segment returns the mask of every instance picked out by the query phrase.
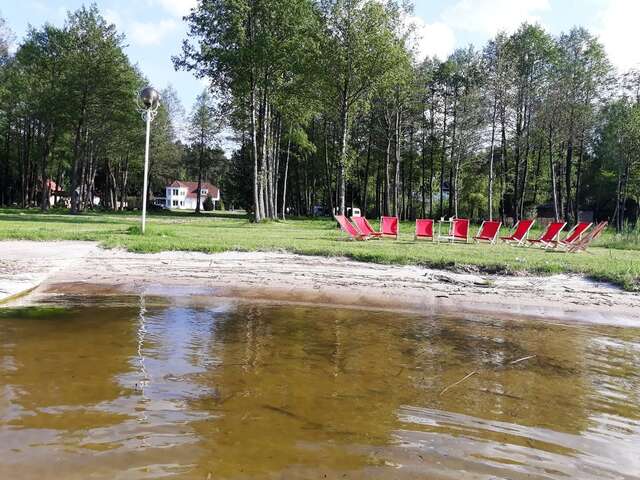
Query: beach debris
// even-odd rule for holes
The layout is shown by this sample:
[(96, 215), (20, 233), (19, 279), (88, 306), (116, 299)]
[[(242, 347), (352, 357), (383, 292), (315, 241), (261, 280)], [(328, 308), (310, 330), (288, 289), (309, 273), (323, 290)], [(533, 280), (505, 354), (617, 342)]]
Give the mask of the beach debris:
[(473, 371), (461, 379), (446, 387), (441, 391), (439, 395), (443, 395), (445, 392), (454, 387), (458, 385), (474, 375), (478, 374), (478, 371)]
[(525, 361), (536, 357), (536, 355), (529, 355), (510, 362), (509, 361), (509, 365), (512, 365)]
[[(479, 374), (479, 370), (474, 370), (459, 380), (449, 385), (442, 390), (438, 395), (442, 395), (452, 388), (460, 384), (477, 374)], [(506, 365), (514, 365), (536, 357), (536, 355), (530, 355), (511, 361)]]

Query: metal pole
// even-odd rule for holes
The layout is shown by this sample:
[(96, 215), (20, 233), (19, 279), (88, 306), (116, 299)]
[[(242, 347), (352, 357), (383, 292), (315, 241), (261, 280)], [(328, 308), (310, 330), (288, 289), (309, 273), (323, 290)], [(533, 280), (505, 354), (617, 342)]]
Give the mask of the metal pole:
[(146, 133), (145, 152), (144, 175), (143, 186), (142, 209), (142, 234), (146, 233), (145, 232), (146, 214), (146, 205), (148, 185), (149, 152), (150, 140), (151, 111), (151, 109), (147, 109), (146, 114)]

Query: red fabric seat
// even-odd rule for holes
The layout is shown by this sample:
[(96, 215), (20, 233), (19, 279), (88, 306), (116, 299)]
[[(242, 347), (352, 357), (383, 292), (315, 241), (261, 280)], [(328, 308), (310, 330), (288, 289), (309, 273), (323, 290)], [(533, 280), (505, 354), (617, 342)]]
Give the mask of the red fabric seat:
[(522, 245), (526, 240), (528, 236), (530, 230), (535, 222), (535, 220), (523, 219), (518, 222), (512, 235), (504, 237), (500, 237), (500, 241), (501, 240), (508, 243), (513, 243), (517, 245)]
[(473, 237), (476, 242), (485, 241), (493, 244), (495, 243), (502, 224), (497, 221), (483, 221), (478, 233), (475, 237)]
[(588, 222), (578, 222), (568, 233), (565, 239), (560, 240), (556, 242), (552, 242), (553, 247), (567, 248), (576, 242), (580, 240), (587, 230), (591, 227), (592, 223)]
[(378, 238), (382, 236), (382, 233), (374, 230), (365, 217), (352, 217), (351, 220), (355, 225), (359, 232), (363, 235)]
[(382, 236), (395, 237), (393, 238), (397, 239), (399, 235), (399, 221), (397, 217), (381, 216), (381, 232)]
[(537, 239), (528, 239), (527, 242), (531, 245), (538, 244), (542, 245), (546, 247), (551, 246), (556, 242), (561, 232), (564, 228), (566, 226), (566, 222), (551, 222), (548, 226), (544, 233)]
[(434, 240), (434, 221), (431, 219), (417, 219), (416, 224), (415, 239), (423, 239), (425, 238)]
[(469, 234), (469, 225), (470, 223), (468, 219), (453, 219), (450, 232), (450, 236), (454, 241), (458, 240), (467, 242)]
[(589, 245), (602, 234), (608, 225), (608, 222), (604, 221), (605, 222), (600, 222), (597, 226), (583, 237), (579, 239), (574, 241), (571, 245), (567, 247), (567, 251), (573, 253), (586, 250)]
[(360, 233), (347, 218), (343, 215), (334, 215), (334, 217), (339, 224), (342, 230), (349, 235), (352, 239), (360, 241), (368, 239), (368, 236)]

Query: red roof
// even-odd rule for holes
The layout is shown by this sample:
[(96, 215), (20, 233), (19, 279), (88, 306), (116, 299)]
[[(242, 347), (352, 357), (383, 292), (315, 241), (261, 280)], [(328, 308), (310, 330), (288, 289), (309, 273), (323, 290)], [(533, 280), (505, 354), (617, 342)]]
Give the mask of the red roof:
[[(196, 198), (197, 194), (198, 182), (176, 181), (169, 185), (169, 187), (180, 188), (187, 188), (187, 198)], [(213, 198), (219, 198), (219, 188), (207, 182), (202, 182), (201, 188), (207, 191), (207, 195), (209, 195)]]

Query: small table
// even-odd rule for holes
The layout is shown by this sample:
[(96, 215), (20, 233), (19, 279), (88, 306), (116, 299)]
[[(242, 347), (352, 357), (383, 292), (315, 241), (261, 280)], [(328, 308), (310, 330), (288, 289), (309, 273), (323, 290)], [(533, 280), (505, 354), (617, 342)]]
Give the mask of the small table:
[(447, 224), (449, 225), (447, 231), (448, 232), (450, 232), (451, 227), (453, 220), (451, 218), (447, 220), (441, 219), (437, 221), (438, 227), (438, 233), (437, 244), (438, 242), (439, 244), (442, 239), (452, 240), (449, 234), (447, 236), (443, 237), (441, 233), (441, 229), (443, 224)]

